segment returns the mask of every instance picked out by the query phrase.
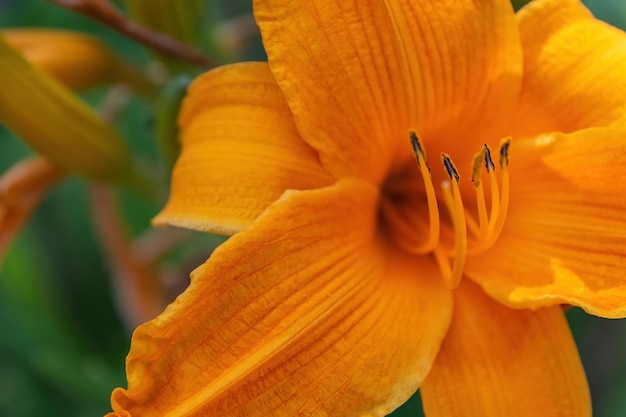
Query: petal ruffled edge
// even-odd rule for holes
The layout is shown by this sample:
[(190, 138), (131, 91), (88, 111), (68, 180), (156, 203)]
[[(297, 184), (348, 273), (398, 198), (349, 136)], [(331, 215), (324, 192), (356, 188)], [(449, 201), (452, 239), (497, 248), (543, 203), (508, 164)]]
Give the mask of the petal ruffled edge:
[(184, 102), (180, 117), (182, 151), (173, 171), (170, 199), (164, 209), (153, 221), (157, 226), (165, 224), (228, 235), (235, 233), (246, 227), (287, 189), (308, 189), (321, 187), (332, 183), (332, 178), (321, 166), (316, 152), (300, 139), (293, 123), (293, 118), (270, 72), (266, 63), (241, 63), (218, 68), (203, 75), (194, 81)]
[(518, 136), (528, 136), (550, 131), (570, 132), (584, 128), (600, 126), (626, 126), (626, 79), (622, 76), (626, 69), (626, 33), (597, 19), (577, 0), (534, 0), (517, 13), (524, 54), (524, 78), (520, 105), (513, 130)]
[(511, 198), (508, 215), (501, 236), (493, 247), (483, 255), (467, 258), (466, 273), (492, 296), (501, 302), (519, 308), (534, 308), (564, 303), (581, 307), (589, 313), (610, 318), (626, 317), (626, 197), (620, 184), (621, 178), (626, 178), (626, 128), (592, 128), (569, 134), (557, 133), (543, 135), (530, 140), (517, 140), (512, 143), (510, 156)]
[(113, 416), (209, 415), (213, 416), (264, 415), (287, 416), (305, 414), (384, 416), (404, 402), (417, 389), (430, 368), (451, 319), (451, 294), (437, 278), (436, 267), (425, 258), (420, 262), (379, 245), (376, 227), (377, 190), (362, 180), (345, 179), (325, 189), (287, 192), (246, 230), (233, 237), (215, 251), (211, 258), (193, 273), (191, 286), (161, 316), (136, 330), (127, 362), (128, 390), (116, 389), (112, 395)]

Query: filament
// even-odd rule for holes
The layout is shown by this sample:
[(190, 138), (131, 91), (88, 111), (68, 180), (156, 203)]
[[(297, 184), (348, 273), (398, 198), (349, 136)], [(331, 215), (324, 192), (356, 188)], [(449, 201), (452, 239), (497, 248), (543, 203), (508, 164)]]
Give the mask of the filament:
[(477, 231), (474, 235), (479, 239), (483, 238), (486, 235), (488, 227), (488, 217), (482, 180), (481, 175), (481, 171), (482, 165), (485, 160), (486, 152), (484, 146), (474, 157), (472, 168), (471, 180), (474, 185), (476, 196), (477, 209), (479, 221)]
[(423, 179), (426, 196), (429, 215), (429, 232), (428, 239), (421, 245), (411, 248), (413, 252), (419, 254), (428, 253), (434, 250), (439, 242), (440, 226), (439, 212), (436, 195), (429, 166), (427, 162), (424, 147), (421, 140), (415, 132), (411, 130), (409, 134), (412, 146), (417, 162), (421, 174)]
[(497, 180), (495, 172), (495, 166), (491, 157), (491, 152), (489, 147), (485, 143), (484, 147), (485, 153), (485, 166), (490, 179), (491, 197), (491, 214), (489, 218), (489, 229), (493, 228), (500, 209), (500, 202), (499, 189)]
[(461, 279), (467, 254), (467, 231), (465, 213), (460, 191), (459, 184), (460, 176), (450, 157), (446, 154), (441, 153), (442, 162), (450, 180), (442, 182), (442, 189), (445, 202), (451, 217), (454, 231), (454, 255), (453, 262), (450, 274), (443, 275), (444, 282), (448, 288), (453, 289), (457, 287)]
[[(510, 138), (505, 138), (500, 145), (500, 159), (501, 177), (502, 195), (500, 196), (496, 181), (495, 188), (492, 188), (492, 196), (497, 193), (498, 197), (497, 212), (492, 211), (489, 223), (487, 234), (474, 245), (470, 248), (470, 255), (478, 254), (482, 253), (491, 247), (498, 239), (502, 231), (507, 215), (509, 203), (509, 197), (510, 191), (508, 166), (509, 162), (508, 155), (508, 151), (510, 143)], [(490, 171), (493, 173), (493, 169)], [(495, 173), (492, 175), (495, 177)]]

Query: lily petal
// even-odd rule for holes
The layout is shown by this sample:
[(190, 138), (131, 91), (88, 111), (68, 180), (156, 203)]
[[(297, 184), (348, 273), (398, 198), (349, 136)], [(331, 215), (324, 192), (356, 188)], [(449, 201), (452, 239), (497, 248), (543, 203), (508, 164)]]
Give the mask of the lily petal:
[(530, 308), (565, 303), (580, 306), (588, 312), (605, 317), (626, 317), (626, 217), (626, 197), (620, 180), (626, 176), (626, 155), (624, 151), (626, 128), (593, 128), (569, 134), (557, 133), (538, 137), (532, 140), (517, 140), (511, 146), (511, 201), (504, 229), (496, 244), (485, 255), (467, 259), (466, 270), (469, 276), (480, 284), (491, 296), (511, 306)]
[[(255, 15), (261, 29), (271, 69), (290, 106), (303, 139), (319, 151), (322, 162), (335, 176), (359, 176), (379, 184), (393, 160), (410, 158), (409, 129), (419, 130), (428, 148), (438, 154), (443, 138), (460, 138), (459, 144), (480, 137), (484, 142), (501, 119), (505, 120), (517, 104), (522, 65), (521, 48), (511, 4), (505, 0), (437, 2), (351, 0), (336, 2), (313, 0), (304, 5), (288, 0), (255, 0)], [(468, 161), (480, 145), (476, 145), (468, 156)]]
[(532, 135), (550, 131), (570, 132), (588, 127), (616, 125), (626, 126), (626, 80), (622, 75), (626, 70), (626, 33), (594, 18), (579, 0), (540, 0), (532, 2), (518, 13), (518, 18), (525, 58), (523, 90), (515, 131), (517, 135)]
[(205, 264), (193, 272), (190, 288), (158, 318), (136, 329), (127, 362), (128, 390), (118, 389), (112, 394), (113, 416), (237, 416), (350, 415), (383, 416), (404, 402), (418, 387), (429, 370), (451, 319), (451, 296), (437, 277), (437, 269), (425, 258), (421, 261), (388, 253), (376, 243), (377, 190), (361, 180), (345, 179), (330, 187), (309, 191), (288, 191), (247, 229), (225, 242)]
[(316, 152), (300, 139), (293, 123), (293, 118), (270, 72), (266, 63), (244, 63), (219, 68), (203, 75), (193, 83), (184, 104), (180, 118), (182, 152), (173, 172), (171, 197), (165, 208), (154, 220), (155, 225), (166, 224), (229, 235), (246, 227), (287, 189), (305, 189), (321, 187), (332, 182), (332, 178), (321, 166)]
[(509, 309), (489, 298), (476, 286), (470, 282), (464, 282), (455, 292), (455, 310), (451, 326), (433, 367), (421, 389), (425, 413), (429, 417), (453, 416), (458, 417), (555, 417), (559, 416), (576, 417), (591, 417), (591, 402), (585, 374), (574, 342), (561, 308), (557, 307), (542, 309), (535, 312)]

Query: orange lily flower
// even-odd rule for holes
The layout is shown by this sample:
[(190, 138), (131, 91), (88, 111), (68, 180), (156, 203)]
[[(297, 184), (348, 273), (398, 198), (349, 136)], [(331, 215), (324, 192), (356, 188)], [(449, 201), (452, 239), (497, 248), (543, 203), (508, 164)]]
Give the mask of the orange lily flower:
[(626, 200), (615, 180), (625, 175), (626, 34), (595, 19), (577, 0), (536, 0), (515, 16), (507, 0), (404, 1), (256, 0), (255, 15), (262, 32), (269, 62), (237, 64), (211, 71), (194, 82), (180, 117), (183, 150), (174, 172), (171, 200), (154, 222), (234, 235), (192, 274), (191, 286), (157, 318), (135, 330), (127, 363), (128, 387), (112, 393), (113, 416), (382, 416), (394, 410), (420, 387), (427, 416), (591, 416), (591, 407), (585, 375), (560, 305), (571, 304), (603, 317), (626, 316)]

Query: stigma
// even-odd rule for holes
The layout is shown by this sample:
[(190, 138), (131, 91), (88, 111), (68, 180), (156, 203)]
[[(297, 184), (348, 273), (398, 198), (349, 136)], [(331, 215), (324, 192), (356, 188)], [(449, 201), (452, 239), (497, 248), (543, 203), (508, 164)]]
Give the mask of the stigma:
[[(475, 216), (464, 205), (461, 190), (461, 176), (449, 154), (441, 153), (441, 163), (447, 179), (441, 182), (438, 189), (434, 186), (427, 159), (424, 146), (418, 135), (411, 130), (409, 135), (415, 157), (423, 180), (429, 215), (429, 232), (422, 245), (412, 248), (412, 252), (418, 254), (432, 254), (440, 269), (444, 282), (449, 289), (457, 288), (461, 280), (467, 256), (480, 254), (492, 247), (500, 235), (505, 223), (509, 202), (509, 175), (508, 171), (510, 138), (506, 138), (501, 141), (499, 149), (499, 182), (490, 147), (486, 144), (475, 154), (469, 179), (473, 185), (476, 203)], [(440, 202), (445, 205), (450, 221), (449, 227), (453, 236), (452, 244), (440, 240), (441, 223), (439, 209)], [(488, 209), (483, 178), (484, 173), (488, 178), (489, 189), (491, 197)]]

